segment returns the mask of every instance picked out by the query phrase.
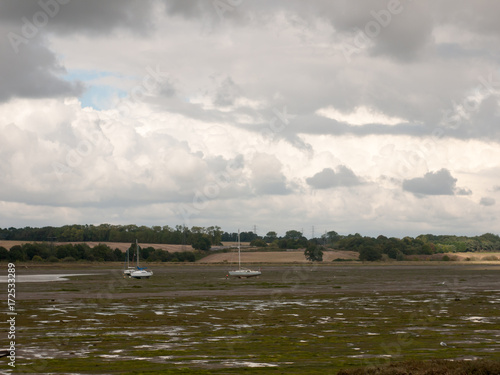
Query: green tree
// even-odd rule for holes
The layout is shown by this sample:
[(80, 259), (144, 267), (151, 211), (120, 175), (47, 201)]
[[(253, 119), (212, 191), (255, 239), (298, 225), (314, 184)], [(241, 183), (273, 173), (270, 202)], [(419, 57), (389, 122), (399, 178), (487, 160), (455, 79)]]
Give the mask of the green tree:
[(1, 246), (0, 247), (0, 260), (7, 260), (9, 257), (9, 252), (5, 247)]
[(261, 247), (266, 247), (268, 246), (266, 242), (262, 239), (256, 239), (250, 242), (250, 246)]
[(287, 239), (297, 240), (301, 239), (302, 235), (303, 234), (299, 231), (295, 230), (291, 230), (286, 232), (285, 237)]
[(211, 246), (210, 240), (207, 236), (200, 233), (194, 234), (194, 238), (192, 244), (191, 244), (194, 249), (207, 251), (210, 250)]
[(316, 261), (321, 262), (323, 259), (323, 254), (322, 247), (314, 243), (310, 243), (304, 252), (304, 254), (307, 260), (312, 262)]
[(26, 259), (26, 255), (21, 246), (17, 245), (16, 245), (12, 247), (11, 248), (9, 252), (9, 260), (12, 261), (25, 261)]
[(326, 243), (331, 244), (333, 244), (342, 238), (341, 237), (336, 231), (330, 231), (323, 235), (322, 236), (322, 237)]
[(268, 232), (264, 238), (264, 239), (267, 243), (271, 243), (279, 238), (276, 232), (275, 231), (271, 231), (269, 232)]
[(376, 261), (381, 259), (382, 258), (382, 254), (380, 250), (376, 247), (363, 245), (360, 249), (359, 254), (359, 259), (362, 261)]

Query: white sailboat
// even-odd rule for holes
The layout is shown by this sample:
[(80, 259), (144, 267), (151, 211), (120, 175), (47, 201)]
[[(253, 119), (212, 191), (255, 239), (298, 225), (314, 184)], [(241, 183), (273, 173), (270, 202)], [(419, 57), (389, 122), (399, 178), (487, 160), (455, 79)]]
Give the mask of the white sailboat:
[(123, 273), (124, 277), (128, 276), (130, 277), (131, 272), (136, 269), (135, 267), (131, 267), (129, 263), (129, 247), (126, 252), (126, 266), (123, 271)]
[(137, 264), (135, 268), (130, 269), (130, 268), (124, 271), (124, 275), (127, 271), (131, 272), (128, 274), (130, 278), (134, 278), (138, 279), (147, 278), (151, 277), (153, 275), (153, 271), (148, 270), (144, 268), (139, 267), (139, 260), (140, 256), (139, 251), (139, 247), (136, 239), (136, 248)]
[(247, 269), (245, 268), (241, 268), (241, 255), (240, 236), (240, 232), (238, 229), (238, 269), (236, 270), (229, 271), (228, 274), (230, 276), (241, 278), (257, 277), (261, 275), (261, 271)]

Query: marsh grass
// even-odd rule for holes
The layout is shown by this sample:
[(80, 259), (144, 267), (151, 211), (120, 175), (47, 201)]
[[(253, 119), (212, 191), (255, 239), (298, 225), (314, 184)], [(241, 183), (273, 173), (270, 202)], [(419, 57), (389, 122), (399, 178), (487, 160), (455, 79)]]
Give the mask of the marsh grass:
[(27, 373), (140, 373), (235, 374), (240, 373), (333, 374), (348, 368), (375, 369), (405, 361), (418, 361), (430, 358), (440, 360), (480, 359), (499, 360), (500, 348), (498, 270), (493, 267), (394, 267), (336, 266), (279, 266), (267, 269), (261, 279), (225, 279), (225, 268), (219, 266), (185, 267), (167, 267), (156, 270), (153, 278), (146, 280), (123, 279), (118, 270), (100, 271), (101, 275), (71, 277), (70, 280), (32, 285), (18, 283), (17, 321), (19, 354), (17, 371)]

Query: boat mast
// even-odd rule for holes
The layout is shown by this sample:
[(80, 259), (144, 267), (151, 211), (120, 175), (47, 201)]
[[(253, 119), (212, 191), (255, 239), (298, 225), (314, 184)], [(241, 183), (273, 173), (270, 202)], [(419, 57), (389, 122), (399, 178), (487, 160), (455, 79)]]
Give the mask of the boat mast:
[(139, 268), (139, 251), (138, 242), (136, 238), (136, 244), (137, 260), (137, 268)]
[(238, 270), (241, 270), (241, 265), (240, 248), (240, 231), (238, 228), (238, 261), (239, 265)]

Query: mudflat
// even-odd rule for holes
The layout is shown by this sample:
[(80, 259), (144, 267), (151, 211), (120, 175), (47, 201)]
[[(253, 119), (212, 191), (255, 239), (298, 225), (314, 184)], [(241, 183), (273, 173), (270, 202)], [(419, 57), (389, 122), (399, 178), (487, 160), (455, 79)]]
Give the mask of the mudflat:
[(227, 271), (235, 265), (205, 264), (167, 264), (147, 265), (155, 271), (153, 278), (141, 280), (123, 278), (120, 268), (109, 268), (105, 265), (67, 266), (63, 268), (37, 268), (16, 266), (16, 275), (56, 274), (89, 274), (93, 275), (65, 276), (66, 280), (16, 284), (18, 371), (29, 373), (215, 373), (335, 373), (339, 370), (357, 366), (370, 367), (402, 360), (421, 359), (446, 359), (451, 360), (500, 359), (500, 316), (500, 266), (492, 264), (468, 264), (464, 262), (430, 262), (426, 264), (298, 264), (262, 266), (262, 277), (249, 279), (226, 279)]

